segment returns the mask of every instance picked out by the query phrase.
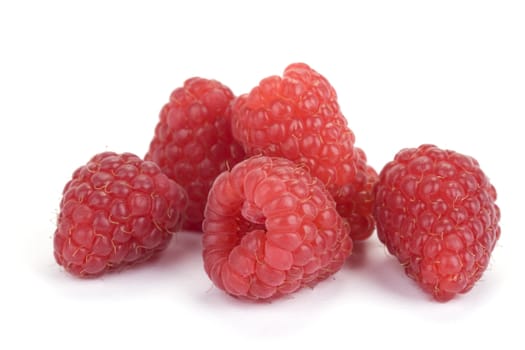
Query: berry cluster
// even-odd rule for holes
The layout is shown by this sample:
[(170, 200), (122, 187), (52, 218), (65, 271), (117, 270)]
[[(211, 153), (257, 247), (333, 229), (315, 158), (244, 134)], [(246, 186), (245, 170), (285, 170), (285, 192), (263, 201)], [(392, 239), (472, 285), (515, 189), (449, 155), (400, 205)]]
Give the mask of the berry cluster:
[(415, 149), (404, 149), (397, 154), (394, 160), (386, 165), (381, 172), (376, 191), (375, 215), (377, 219), (377, 230), (379, 238), (404, 267), (407, 275), (413, 279), (426, 291), (432, 294), (436, 300), (445, 301), (451, 299), (456, 293), (464, 293), (471, 289), (488, 265), (490, 255), (500, 235), (499, 221), (501, 212), (495, 203), (496, 191), (480, 168), (476, 160), (452, 151), (443, 150), (431, 145), (423, 145)]
[(187, 79), (183, 86), (173, 91), (170, 97), (170, 101), (161, 109), (159, 121), (145, 159), (156, 162), (167, 176), (180, 184), (186, 190), (189, 200), (185, 215), (184, 228), (191, 230), (201, 230), (204, 209), (209, 190), (215, 178), (221, 173), (245, 158), (244, 152), (240, 144), (233, 140), (230, 123), (231, 117), (231, 102), (235, 97), (229, 88), (216, 81), (197, 78)]
[(362, 240), (370, 236), (374, 228), (372, 212), (373, 201), (372, 190), (377, 178), (376, 171), (366, 164), (366, 155), (361, 149), (354, 147), (355, 137), (339, 107), (335, 90), (325, 78), (305, 64), (298, 63), (287, 66), (282, 77), (274, 76), (264, 79), (248, 94), (239, 97), (233, 107), (233, 134), (249, 155), (260, 154), (283, 157), (306, 166), (310, 172), (324, 183), (336, 202), (339, 213), (348, 220), (351, 227), (350, 235), (354, 239)]
[(119, 154), (106, 152), (94, 156), (87, 164), (77, 169), (63, 191), (57, 227), (54, 237), (54, 254), (57, 262), (73, 274), (81, 276), (95, 276), (111, 270), (118, 269), (147, 260), (166, 247), (175, 231), (179, 228), (187, 200), (185, 192), (178, 184), (167, 177), (155, 163), (143, 160), (130, 153)]
[(205, 270), (216, 285), (230, 294), (255, 299), (265, 299), (291, 293), (305, 285), (312, 285), (338, 271), (351, 251), (352, 243), (345, 220), (337, 212), (335, 203), (320, 180), (312, 176), (304, 167), (284, 158), (255, 156), (239, 164), (230, 171), (222, 173), (216, 180), (208, 197), (203, 228), (205, 234), (203, 238)]
[(162, 109), (149, 149), (143, 160), (134, 154), (106, 152), (98, 154), (76, 170), (64, 188), (54, 238), (54, 259), (74, 276), (91, 277), (146, 261), (166, 248), (173, 234), (180, 229), (202, 231), (204, 270), (217, 287), (234, 296), (254, 300), (269, 300), (294, 292), (305, 286), (312, 286), (339, 271), (352, 250), (355, 241), (368, 239), (377, 225), (378, 237), (405, 268), (406, 274), (437, 300), (444, 301), (471, 289), (487, 267), (491, 253), (500, 235), (498, 207), (495, 203), (496, 191), (473, 158), (430, 145), (400, 151), (378, 174), (368, 163), (364, 151), (355, 146), (355, 136), (339, 106), (336, 92), (327, 79), (304, 63), (288, 65), (282, 76), (268, 76), (248, 93), (236, 97), (229, 88), (217, 81), (195, 77), (187, 80), (182, 87), (175, 89)]

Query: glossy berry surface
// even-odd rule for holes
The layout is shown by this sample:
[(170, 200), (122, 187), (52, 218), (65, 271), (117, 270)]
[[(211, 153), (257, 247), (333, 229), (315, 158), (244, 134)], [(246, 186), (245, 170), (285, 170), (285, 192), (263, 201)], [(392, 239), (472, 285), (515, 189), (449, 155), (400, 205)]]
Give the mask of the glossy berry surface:
[(176, 183), (163, 174), (157, 164), (142, 160), (135, 155), (128, 153), (118, 154), (111, 152), (105, 152), (96, 155), (85, 165), (77, 169), (64, 188), (54, 238), (54, 255), (57, 262), (73, 275), (84, 277), (96, 276), (111, 270), (117, 270), (146, 260), (164, 249), (170, 241), (173, 232), (180, 227), (182, 214), (185, 209), (187, 200), (184, 190)]
[(233, 106), (232, 125), (233, 135), (243, 146), (248, 155), (255, 155), (259, 154), (283, 157), (305, 166), (324, 183), (336, 202), (339, 213), (350, 222), (352, 239), (364, 239), (370, 236), (374, 228), (374, 222), (372, 213), (373, 201), (373, 187), (377, 179), (377, 173), (367, 164), (365, 154), (361, 149), (354, 147), (355, 137), (338, 105), (336, 92), (327, 79), (304, 63), (296, 63), (288, 66), (285, 70), (283, 76), (271, 76), (264, 79), (249, 93), (238, 97)]
[(348, 234), (348, 223), (337, 213), (334, 201), (319, 180), (311, 176), (305, 168), (283, 158), (260, 156), (255, 156), (236, 165), (232, 170), (222, 173), (213, 184), (206, 207), (203, 225), (203, 255), (205, 270), (216, 286), (234, 296), (257, 300), (266, 300), (292, 293), (304, 286), (311, 286), (337, 272), (342, 266), (352, 249), (352, 241)]
[(181, 185), (187, 192), (189, 201), (184, 220), (184, 228), (200, 231), (208, 192), (214, 179), (223, 171), (230, 168), (245, 157), (242, 147), (233, 139), (231, 132), (231, 112), (230, 103), (235, 97), (229, 88), (217, 81), (195, 77), (185, 81), (184, 86), (176, 89), (172, 92), (169, 102), (162, 108), (155, 132), (145, 159), (156, 162), (167, 175)]
[(487, 268), (491, 254), (500, 235), (500, 210), (495, 203), (496, 191), (480, 168), (478, 162), (471, 157), (430, 145), (423, 145), (417, 148), (405, 149), (397, 154), (392, 162), (388, 163), (380, 173), (376, 191), (375, 215), (379, 238), (404, 267), (406, 274), (417, 282), (423, 290), (431, 294), (436, 300), (447, 301), (457, 294), (469, 291)]

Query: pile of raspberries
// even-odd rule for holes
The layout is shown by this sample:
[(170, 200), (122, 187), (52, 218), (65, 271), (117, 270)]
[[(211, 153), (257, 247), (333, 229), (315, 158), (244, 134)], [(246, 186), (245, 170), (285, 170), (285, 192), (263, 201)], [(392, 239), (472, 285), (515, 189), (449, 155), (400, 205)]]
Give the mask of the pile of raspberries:
[(401, 263), (407, 275), (438, 301), (448, 301), (457, 294), (469, 291), (487, 268), (491, 253), (500, 235), (500, 211), (495, 203), (496, 191), (474, 158), (428, 144), (402, 150), (378, 173), (369, 165), (364, 151), (355, 146), (355, 137), (339, 107), (336, 92), (327, 79), (304, 63), (293, 63), (286, 68), (283, 75), (266, 77), (247, 94), (235, 96), (229, 88), (217, 81), (196, 77), (187, 80), (182, 87), (175, 89), (161, 111), (149, 149), (143, 158), (130, 153), (102, 152), (76, 170), (64, 188), (54, 238), (54, 256), (58, 264), (77, 277), (94, 277), (143, 262), (163, 251), (175, 233), (181, 229), (202, 232), (202, 253), (205, 271), (216, 287), (235, 297), (253, 300), (271, 300), (325, 280), (342, 268), (357, 241), (367, 240), (376, 228), (378, 238)]

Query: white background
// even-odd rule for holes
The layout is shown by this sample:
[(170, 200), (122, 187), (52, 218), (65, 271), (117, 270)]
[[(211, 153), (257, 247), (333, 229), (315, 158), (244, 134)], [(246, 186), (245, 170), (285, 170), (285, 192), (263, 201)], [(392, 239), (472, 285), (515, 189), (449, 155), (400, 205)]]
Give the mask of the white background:
[[(525, 114), (525, 14), (523, 1), (291, 1), (237, 2), (223, 1), (110, 2), (2, 1), (0, 5), (0, 57), (1, 227), (0, 348), (49, 347), (56, 349), (111, 348), (179, 349), (189, 347), (264, 349), (271, 347), (318, 348), (478, 348), (482, 346), (524, 349), (522, 323), (524, 311), (523, 264), (524, 231), (523, 226), (523, 118)], [(133, 152), (142, 156), (147, 150), (160, 109), (173, 89), (192, 76), (218, 79), (238, 94), (246, 92), (265, 76), (281, 73), (289, 63), (303, 60), (329, 79), (338, 92), (340, 105), (371, 164), (378, 170), (400, 149), (429, 142), (476, 157), (498, 190), (502, 232), (488, 270), (473, 291), (444, 304), (433, 301), (404, 276), (401, 268), (374, 237), (359, 248), (346, 266), (330, 280), (288, 298), (264, 304), (240, 302), (214, 288), (202, 269), (199, 235), (182, 232), (159, 260), (125, 272), (87, 281), (70, 277), (53, 261), (52, 240), (61, 192), (72, 171), (100, 151)]]

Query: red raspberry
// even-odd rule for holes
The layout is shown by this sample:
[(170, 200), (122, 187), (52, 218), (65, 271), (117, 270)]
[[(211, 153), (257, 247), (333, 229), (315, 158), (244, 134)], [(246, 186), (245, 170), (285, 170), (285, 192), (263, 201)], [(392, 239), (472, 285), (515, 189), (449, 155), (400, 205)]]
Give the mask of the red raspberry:
[(203, 224), (203, 256), (206, 271), (216, 286), (232, 295), (252, 299), (271, 299), (293, 292), (306, 285), (313, 285), (338, 271), (351, 251), (352, 242), (348, 234), (348, 225), (337, 212), (334, 201), (319, 180), (311, 176), (305, 168), (283, 158), (256, 156), (238, 164), (231, 170), (220, 175), (214, 183), (210, 191)]
[(58, 216), (57, 228), (54, 235), (54, 255), (57, 263), (74, 275), (85, 277), (100, 275), (107, 271), (119, 269), (148, 259), (166, 247), (170, 240), (174, 231), (180, 227), (181, 215), (186, 205), (186, 195), (181, 187), (162, 173), (157, 164), (143, 160), (130, 153), (118, 154), (106, 151), (95, 156), (85, 165), (77, 169), (73, 174), (72, 178), (65, 186)]
[(500, 235), (499, 219), (500, 211), (495, 203), (496, 191), (480, 168), (478, 162), (473, 158), (448, 150), (442, 150), (432, 145), (423, 145), (416, 149), (404, 149), (397, 154), (392, 162), (388, 163), (380, 173), (376, 191), (375, 215), (379, 239), (384, 242), (390, 253), (396, 256), (404, 267), (406, 274), (414, 280), (437, 300), (446, 301), (452, 298), (458, 293), (465, 293), (471, 289), (487, 267), (491, 253)]
[(189, 201), (184, 220), (184, 228), (192, 230), (201, 230), (204, 209), (209, 189), (214, 179), (223, 171), (230, 168), (244, 158), (244, 152), (239, 144), (233, 138), (231, 134), (231, 113), (230, 102), (235, 98), (230, 89), (216, 81), (196, 77), (186, 80), (183, 87), (178, 88), (171, 93), (170, 100), (161, 110), (160, 119), (156, 127), (154, 136), (145, 159), (156, 162), (167, 175), (181, 185), (187, 192)]
[(355, 136), (348, 127), (346, 120), (340, 110), (335, 90), (324, 77), (303, 63), (294, 63), (285, 69), (283, 77), (273, 76), (264, 79), (250, 93), (239, 97), (233, 105), (232, 123), (233, 135), (243, 146), (248, 155), (260, 154), (283, 157), (307, 166), (313, 175), (319, 178), (327, 187), (337, 204), (337, 210), (343, 217), (348, 219), (351, 227), (350, 233), (353, 239), (361, 240), (369, 237), (375, 227), (372, 213), (373, 201), (373, 187), (377, 179), (377, 174), (366, 162), (365, 153), (360, 149), (354, 147)]

